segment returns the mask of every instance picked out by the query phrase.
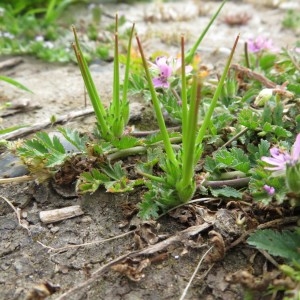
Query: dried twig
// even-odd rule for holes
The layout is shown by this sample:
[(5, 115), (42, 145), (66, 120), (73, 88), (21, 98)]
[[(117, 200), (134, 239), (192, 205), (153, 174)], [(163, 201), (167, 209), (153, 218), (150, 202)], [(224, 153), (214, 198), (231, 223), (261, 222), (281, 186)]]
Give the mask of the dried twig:
[(67, 250), (70, 249), (78, 248), (83, 246), (87, 246), (104, 243), (107, 242), (123, 237), (135, 232), (135, 230), (131, 230), (133, 231), (126, 232), (117, 236), (116, 236), (109, 238), (95, 241), (81, 244), (75, 245), (69, 245), (62, 247), (58, 248), (54, 248), (46, 245), (39, 241), (36, 242), (40, 244), (40, 245), (47, 249), (48, 249), (49, 254), (51, 252), (57, 252), (59, 253)]
[(72, 294), (89, 286), (93, 283), (105, 272), (109, 270), (109, 268), (125, 259), (154, 254), (165, 249), (175, 242), (181, 242), (195, 235), (200, 233), (202, 231), (207, 229), (213, 225), (205, 222), (204, 224), (190, 227), (163, 241), (153, 245), (151, 245), (141, 250), (132, 252), (121, 256), (99, 268), (92, 274), (90, 278), (82, 283), (77, 285), (60, 296), (55, 300), (61, 300), (70, 299)]
[(35, 178), (29, 175), (24, 175), (24, 176), (9, 178), (0, 178), (0, 184), (17, 183), (25, 182), (34, 180)]
[(189, 288), (190, 287), (192, 282), (198, 271), (204, 259), (213, 248), (215, 246), (211, 246), (204, 254), (201, 258), (192, 275), (189, 281), (182, 294), (180, 298), (180, 300), (184, 300), (185, 297)]
[(237, 64), (232, 64), (231, 67), (231, 69), (233, 69), (241, 73), (251, 79), (257, 80), (262, 83), (265, 87), (270, 88), (276, 88), (277, 84), (273, 82), (264, 76), (247, 68)]
[(23, 62), (23, 58), (19, 57), (15, 57), (15, 58), (8, 59), (4, 61), (0, 62), (0, 70), (6, 68), (10, 68), (15, 66)]
[(19, 208), (15, 208), (15, 207), (6, 197), (2, 196), (0, 196), (0, 198), (1, 198), (13, 209), (16, 214), (18, 221), (19, 225), (23, 228), (27, 230), (29, 235), (30, 235), (30, 231), (26, 223), (23, 222), (23, 220), (21, 220), (21, 215), (20, 217), (21, 211)]
[(79, 111), (73, 112), (68, 113), (68, 114), (56, 117), (56, 119), (53, 123), (51, 120), (38, 123), (34, 124), (31, 126), (23, 128), (21, 128), (12, 132), (0, 135), (0, 139), (7, 139), (5, 140), (15, 139), (29, 134), (40, 130), (52, 125), (64, 123), (71, 120), (75, 118), (82, 117), (88, 115), (95, 113), (94, 112), (93, 108), (87, 108), (89, 109), (84, 109)]

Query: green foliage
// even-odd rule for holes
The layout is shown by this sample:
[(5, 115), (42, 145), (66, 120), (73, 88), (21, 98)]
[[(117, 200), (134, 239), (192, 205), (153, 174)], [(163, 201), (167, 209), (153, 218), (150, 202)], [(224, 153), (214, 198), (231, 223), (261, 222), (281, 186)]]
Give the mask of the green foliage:
[[(98, 129), (102, 139), (111, 142), (121, 137), (129, 119), (129, 102), (127, 98), (129, 79), (130, 58), (132, 37), (134, 32), (134, 24), (132, 28), (128, 44), (124, 80), (122, 94), (121, 93), (119, 73), (119, 52), (118, 29), (118, 18), (116, 15), (115, 32), (114, 59), (113, 92), (112, 99), (109, 107), (105, 108), (101, 100), (92, 77), (86, 60), (84, 57), (75, 28), (73, 27), (75, 42), (73, 46), (78, 64), (88, 93), (96, 116)], [(127, 144), (129, 141), (127, 138)]]
[(260, 121), (259, 115), (252, 110), (248, 108), (246, 108), (239, 112), (238, 120), (240, 124), (250, 129), (254, 130), (258, 128), (260, 124), (261, 120)]
[(288, 10), (282, 22), (283, 27), (288, 28), (294, 30), (296, 30), (300, 28), (300, 17), (297, 11), (292, 10)]
[(104, 185), (107, 191), (113, 193), (118, 193), (132, 191), (135, 187), (144, 183), (144, 180), (129, 180), (125, 171), (122, 167), (122, 162), (120, 161), (112, 165), (110, 164), (101, 166), (100, 169), (92, 169), (91, 171), (82, 173), (79, 178), (77, 182), (76, 190), (80, 193), (94, 193), (100, 186)]
[(240, 171), (246, 174), (249, 172), (250, 168), (250, 162), (248, 157), (242, 149), (233, 147), (235, 148), (228, 149), (223, 149), (219, 150), (215, 153), (214, 158), (216, 163), (214, 169), (231, 169), (235, 170)]
[(77, 153), (83, 151), (86, 139), (79, 137), (79, 133), (75, 131), (65, 129), (61, 129), (61, 132), (63, 135), (78, 151), (73, 150), (71, 151), (65, 148), (60, 139), (56, 134), (51, 137), (45, 132), (38, 132), (33, 139), (25, 141), (23, 145), (17, 148), (17, 152), (24, 161), (34, 169), (46, 167), (51, 169), (60, 166), (70, 157)]
[(20, 89), (28, 92), (33, 93), (32, 91), (25, 86), (20, 83), (17, 81), (11, 78), (4, 76), (0, 76), (0, 80), (4, 81)]
[[(249, 190), (254, 200), (254, 201), (258, 201), (265, 205), (269, 204), (276, 199), (277, 204), (282, 204), (286, 198), (287, 188), (286, 190), (285, 179), (282, 177), (271, 177), (269, 172), (264, 169), (262, 165), (259, 165), (251, 170), (251, 176), (249, 184)], [(268, 195), (264, 189), (264, 185), (271, 186), (275, 188), (275, 195), (273, 196)]]
[(222, 197), (231, 198), (242, 199), (242, 193), (235, 189), (231, 187), (225, 186), (226, 187), (215, 189), (210, 189), (211, 193), (214, 197)]
[(257, 248), (265, 250), (272, 255), (279, 256), (288, 260), (289, 261), (295, 261), (300, 263), (300, 255), (298, 250), (300, 247), (300, 235), (299, 231), (291, 231), (285, 230), (281, 232), (276, 231), (271, 229), (267, 229), (263, 230), (258, 230), (249, 236), (247, 243)]

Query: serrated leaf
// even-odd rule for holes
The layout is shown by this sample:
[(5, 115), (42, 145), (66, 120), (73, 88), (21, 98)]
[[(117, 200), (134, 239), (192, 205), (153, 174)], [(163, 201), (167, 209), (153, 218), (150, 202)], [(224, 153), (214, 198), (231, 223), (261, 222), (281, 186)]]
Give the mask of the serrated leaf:
[(115, 180), (119, 180), (120, 179), (127, 174), (125, 172), (122, 168), (122, 163), (123, 162), (119, 161), (114, 164), (115, 165), (109, 165), (111, 164), (101, 167), (101, 171), (105, 173), (106, 175)]
[(250, 129), (255, 129), (259, 126), (260, 122), (258, 115), (253, 112), (252, 110), (248, 109), (243, 109), (239, 114), (238, 119), (239, 123), (244, 126)]
[(144, 195), (144, 199), (137, 205), (139, 209), (138, 216), (141, 218), (145, 220), (153, 218), (154, 219), (158, 217), (159, 216), (158, 211), (159, 211), (159, 207), (157, 205), (153, 200), (153, 198), (155, 195), (155, 193), (151, 191), (149, 191)]
[(211, 192), (214, 197), (218, 197), (222, 196), (224, 197), (233, 198), (242, 199), (242, 193), (231, 187), (226, 186), (226, 187), (215, 189), (211, 189)]
[(292, 135), (292, 133), (291, 132), (287, 130), (282, 127), (278, 126), (276, 126), (274, 132), (275, 135), (279, 138), (284, 138), (291, 137)]
[(267, 140), (263, 140), (263, 138), (260, 142), (259, 146), (258, 144), (259, 155), (260, 157), (265, 156), (267, 156), (269, 153), (270, 144)]
[(269, 229), (263, 230), (258, 230), (249, 236), (247, 243), (257, 248), (262, 249), (268, 251), (272, 255), (279, 256), (285, 258), (289, 260), (293, 260), (300, 261), (300, 254), (298, 250), (300, 247), (300, 236), (299, 232), (294, 232), (285, 230), (281, 232)]
[(125, 135), (127, 136), (122, 136), (121, 138), (113, 140), (112, 142), (113, 146), (119, 149), (127, 149), (138, 145), (139, 143), (139, 139), (135, 138), (136, 137)]
[(245, 173), (249, 172), (250, 168), (250, 161), (248, 157), (241, 148), (233, 148), (229, 150), (225, 149), (222, 149), (217, 152), (215, 156), (215, 159), (217, 163), (217, 168), (229, 168), (237, 170), (242, 172)]
[(284, 107), (282, 103), (283, 102), (278, 102), (274, 108), (273, 113), (273, 124), (279, 126), (283, 126), (283, 111)]
[(79, 132), (78, 131), (67, 128), (60, 127), (59, 129), (58, 127), (59, 132), (64, 136), (64, 138), (79, 150), (83, 152), (85, 151), (86, 147), (86, 143), (88, 139), (88, 137), (86, 136), (80, 136)]
[(211, 172), (209, 173), (213, 173), (216, 169), (217, 167), (217, 163), (215, 159), (211, 157), (207, 156), (205, 159), (205, 167), (206, 171)]

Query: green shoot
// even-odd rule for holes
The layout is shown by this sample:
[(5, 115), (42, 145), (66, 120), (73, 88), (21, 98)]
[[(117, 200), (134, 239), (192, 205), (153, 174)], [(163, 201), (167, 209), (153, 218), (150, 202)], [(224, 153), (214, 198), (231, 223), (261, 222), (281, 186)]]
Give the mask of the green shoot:
[(158, 99), (152, 80), (151, 76), (143, 49), (143, 48), (140, 41), (138, 36), (136, 36), (136, 38), (141, 56), (149, 88), (153, 105), (159, 128), (163, 138), (166, 153), (168, 158), (170, 162), (172, 162), (174, 166), (175, 166), (179, 165), (175, 157), (175, 154), (170, 141), (166, 126), (161, 109), (159, 100)]
[[(219, 81), (218, 85), (213, 97), (207, 113), (206, 114), (201, 127), (198, 134), (196, 142), (199, 146), (201, 144), (204, 138), (204, 136), (209, 125), (212, 115), (217, 104), (217, 102), (221, 94), (224, 82), (228, 72), (234, 53), (239, 39), (239, 35), (238, 35), (235, 41), (229, 57), (221, 77)], [(199, 159), (200, 157), (196, 158)]]
[(16, 81), (11, 78), (4, 76), (0, 75), (0, 80), (4, 81), (18, 88), (28, 92), (33, 93), (32, 91), (25, 86), (20, 83)]
[(128, 45), (127, 52), (125, 75), (122, 99), (120, 95), (119, 61), (118, 38), (118, 18), (116, 15), (116, 21), (115, 25), (116, 29), (115, 37), (114, 64), (113, 91), (113, 98), (109, 108), (107, 110), (104, 106), (97, 91), (86, 61), (83, 54), (80, 46), (75, 28), (73, 27), (75, 42), (73, 46), (80, 70), (86, 86), (96, 116), (98, 128), (102, 138), (107, 141), (112, 141), (116, 138), (118, 138), (122, 135), (129, 118), (129, 103), (127, 99), (128, 84), (131, 46), (131, 42), (134, 30), (134, 24), (132, 28)]
[(225, 4), (227, 0), (223, 0), (223, 1), (220, 6), (216, 12), (210, 20), (208, 24), (205, 28), (201, 34), (198, 39), (193, 46), (187, 53), (185, 57), (185, 63), (187, 64), (191, 63), (192, 60), (195, 55), (196, 51), (206, 34), (217, 17)]

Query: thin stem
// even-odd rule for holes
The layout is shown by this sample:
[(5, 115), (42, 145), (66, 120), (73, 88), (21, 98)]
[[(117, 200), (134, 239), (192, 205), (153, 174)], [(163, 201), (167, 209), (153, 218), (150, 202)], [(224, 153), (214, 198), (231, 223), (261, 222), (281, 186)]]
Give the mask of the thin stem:
[(160, 105), (152, 80), (148, 66), (139, 37), (136, 34), (136, 38), (141, 56), (146, 76), (149, 87), (154, 108), (159, 127), (163, 138), (166, 153), (168, 158), (174, 165), (174, 166), (178, 166), (178, 163), (176, 159), (175, 154), (172, 148), (172, 147), (164, 120), (163, 115), (161, 111)]
[(182, 88), (181, 92), (182, 110), (182, 129), (183, 143), (185, 143), (185, 140), (187, 136), (188, 113), (187, 95), (186, 80), (185, 64), (184, 53), (184, 38), (185, 37), (181, 36), (181, 68), (182, 76), (181, 74)]
[(146, 173), (143, 172), (138, 170), (137, 173), (153, 181), (159, 182), (161, 183), (165, 183), (165, 178), (160, 177), (156, 176)]
[(218, 9), (211, 19), (198, 39), (191, 49), (188, 52), (185, 58), (185, 60), (186, 64), (192, 63), (191, 62), (192, 60), (197, 50), (197, 49), (208, 31), (211, 26), (219, 14), (221, 10), (225, 4), (227, 0), (223, 0), (223, 1)]
[(201, 87), (198, 83), (198, 79), (197, 75), (194, 75), (193, 78), (192, 91), (190, 107), (188, 114), (188, 118), (187, 131), (183, 135), (182, 156), (183, 154), (182, 165), (182, 186), (184, 187), (189, 184), (190, 184), (193, 178), (194, 172), (194, 161), (195, 149), (196, 143), (195, 145), (197, 125), (198, 113), (200, 101), (200, 87)]
[(189, 281), (182, 294), (180, 298), (180, 300), (184, 300), (185, 297), (190, 286), (198, 271), (204, 259), (213, 248), (215, 246), (211, 246), (204, 254), (201, 258), (194, 271)]
[(114, 67), (113, 86), (113, 100), (114, 112), (116, 120), (120, 121), (120, 102), (119, 89), (120, 85), (119, 72), (119, 60), (118, 41), (118, 34), (117, 29), (118, 31), (117, 24), (118, 24), (117, 20), (118, 16), (116, 14), (116, 24), (115, 41), (114, 60)]
[[(202, 126), (200, 128), (197, 138), (197, 144), (200, 146), (202, 142), (210, 121), (215, 108), (217, 103), (217, 101), (221, 93), (223, 85), (229, 69), (233, 56), (234, 53), (239, 39), (239, 34), (235, 40), (235, 41), (229, 57), (221, 77), (219, 81), (218, 85), (208, 110), (206, 114), (205, 115)], [(199, 159), (198, 157), (197, 160)]]
[(250, 63), (248, 49), (248, 43), (246, 42), (244, 43), (244, 47), (245, 63), (247, 68), (250, 68)]
[(105, 138), (109, 132), (109, 130), (105, 119), (106, 117), (106, 112), (100, 98), (94, 83), (87, 64), (82, 52), (81, 49), (78, 39), (75, 27), (73, 25), (72, 29), (74, 34), (75, 40), (75, 44), (72, 45), (75, 52), (76, 57), (82, 76), (87, 90), (91, 101), (93, 106), (94, 111), (99, 125), (100, 125), (102, 133)]
[(127, 51), (126, 63), (124, 79), (123, 88), (123, 95), (122, 99), (123, 105), (126, 101), (127, 103), (127, 95), (129, 80), (130, 61), (131, 59), (131, 51), (132, 39), (134, 31), (135, 23), (133, 23), (133, 24), (130, 35), (128, 44)]

